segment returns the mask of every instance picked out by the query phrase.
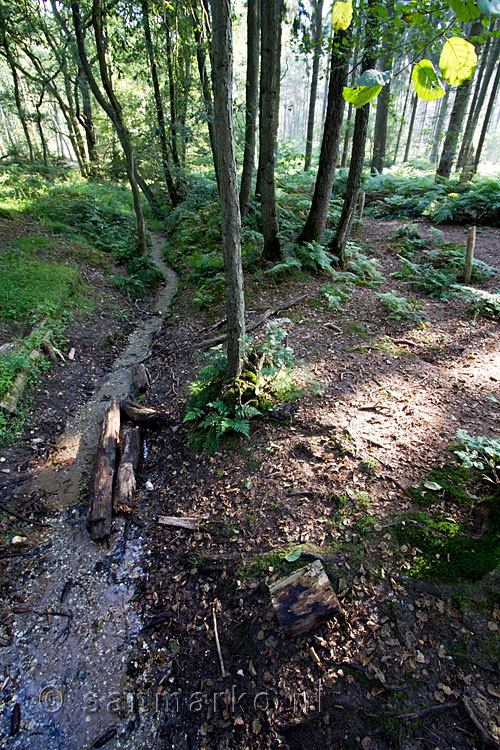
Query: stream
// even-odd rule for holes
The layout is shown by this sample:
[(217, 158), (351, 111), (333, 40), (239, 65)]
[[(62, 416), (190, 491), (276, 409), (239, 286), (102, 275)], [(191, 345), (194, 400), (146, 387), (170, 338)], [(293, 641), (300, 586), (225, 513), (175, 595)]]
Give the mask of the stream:
[[(50, 528), (40, 533), (36, 553), (20, 570), (19, 591), (23, 601), (14, 611), (10, 644), (0, 650), (1, 666), (7, 671), (11, 698), (3, 707), (3, 736), (8, 738), (14, 706), (19, 705), (21, 725), (19, 733), (0, 746), (21, 750), (77, 750), (94, 747), (119, 748), (154, 748), (158, 719), (154, 698), (137, 692), (130, 661), (132, 649), (143, 625), (134, 604), (135, 583), (142, 575), (141, 561), (148, 555), (146, 530), (116, 517), (114, 524), (116, 532), (110, 545), (93, 543), (86, 529), (86, 497), (81, 488), (88, 483), (104, 413), (112, 396), (126, 397), (131, 390), (131, 366), (147, 359), (150, 354), (153, 336), (161, 327), (177, 287), (177, 275), (163, 262), (162, 251), (166, 239), (160, 234), (153, 233), (151, 255), (165, 274), (166, 282), (159, 290), (148, 315), (130, 335), (125, 350), (117, 357), (108, 373), (99, 381), (93, 394), (66, 426), (51, 457), (24, 486), (23, 491), (42, 496), (50, 518)], [(153, 518), (153, 506), (141, 515), (146, 524)]]

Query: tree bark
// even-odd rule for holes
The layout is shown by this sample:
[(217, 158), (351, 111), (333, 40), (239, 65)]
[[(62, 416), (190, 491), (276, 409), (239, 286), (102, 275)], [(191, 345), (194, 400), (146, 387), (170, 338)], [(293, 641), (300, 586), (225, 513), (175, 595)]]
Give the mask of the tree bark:
[(115, 512), (127, 513), (131, 512), (135, 504), (136, 476), (140, 460), (141, 440), (139, 427), (124, 428), (123, 445), (120, 461), (116, 475), (116, 484), (113, 496), (113, 508)]
[(317, 91), (320, 61), (321, 57), (321, 48), (323, 25), (323, 0), (313, 0), (314, 16), (314, 44), (312, 74), (310, 92), (307, 128), (305, 158), (304, 171), (309, 171), (311, 164), (312, 151), (314, 131), (314, 126)]
[(313, 197), (309, 214), (305, 224), (298, 238), (299, 243), (316, 241), (321, 242), (327, 219), (333, 182), (339, 150), (340, 137), (345, 101), (342, 95), (348, 72), (349, 59), (348, 47), (351, 31), (337, 31), (331, 55), (328, 100), (318, 170)]
[(26, 115), (19, 84), (19, 79), (15, 62), (7, 38), (7, 31), (5, 27), (5, 21), (0, 15), (0, 43), (4, 49), (7, 62), (12, 76), (14, 88), (14, 96), (17, 110), (28, 148), (30, 162), (34, 162), (34, 150), (33, 145), (29, 131)]
[(245, 140), (242, 175), (240, 189), (240, 211), (242, 218), (248, 214), (250, 204), (252, 180), (255, 158), (256, 132), (258, 105), (259, 44), (260, 10), (260, 0), (248, 0), (247, 15), (247, 63), (246, 86), (245, 129)]
[(94, 540), (102, 540), (109, 536), (111, 531), (113, 500), (112, 495), (120, 427), (120, 411), (119, 398), (114, 398), (105, 415), (99, 444), (96, 459), (90, 494), (90, 498), (87, 516), (87, 529)]
[(413, 98), (413, 101), (409, 126), (404, 156), (403, 161), (404, 163), (408, 162), (409, 158), (410, 151), (413, 132), (415, 121), (418, 105), (418, 96), (415, 94)]
[(431, 153), (429, 158), (432, 164), (436, 163), (439, 151), (439, 147), (443, 137), (445, 123), (448, 112), (448, 106), (450, 89), (447, 89), (445, 94), (440, 101), (440, 107), (432, 145)]
[(411, 85), (411, 78), (408, 82), (408, 86), (406, 91), (400, 125), (396, 142), (394, 153), (394, 162), (396, 162), (400, 144), (403, 128), (406, 122), (406, 116), (407, 104), (408, 104)]
[(241, 373), (244, 355), (245, 317), (240, 237), (241, 228), (232, 113), (232, 96), (233, 74), (231, 4), (230, 0), (211, 0), (213, 22), (212, 45), (212, 75), (214, 102), (215, 148), (214, 158), (217, 162), (220, 182), (220, 190), (227, 315), (228, 334), (227, 345), (227, 378), (233, 380)]
[(92, 15), (92, 23), (96, 44), (100, 74), (107, 98), (102, 93), (93, 74), (86, 52), (83, 35), (83, 28), (78, 0), (71, 0), (71, 7), (79, 54), (81, 64), (95, 98), (111, 120), (114, 126), (125, 156), (127, 168), (127, 174), (132, 193), (138, 232), (138, 245), (140, 253), (145, 254), (147, 250), (147, 243), (146, 230), (137, 179), (137, 169), (130, 134), (124, 123), (121, 107), (114, 93), (107, 69), (102, 24), (102, 0), (94, 0)]
[(180, 201), (174, 181), (170, 169), (168, 155), (168, 147), (165, 123), (165, 118), (156, 62), (149, 19), (149, 4), (148, 0), (142, 0), (143, 24), (147, 51), (152, 81), (158, 126), (162, 158), (162, 163), (165, 180), (171, 202), (173, 207), (177, 206)]
[[(353, 137), (351, 160), (346, 188), (346, 193), (338, 226), (334, 237), (329, 248), (339, 257), (341, 267), (345, 268), (345, 249), (351, 228), (361, 183), (370, 108), (370, 102), (364, 106), (357, 109), (356, 113)], [(375, 67), (377, 57), (376, 42), (376, 32), (375, 19), (371, 11), (376, 0), (368, 0), (364, 50), (362, 65), (363, 71), (371, 69)]]
[[(373, 154), (370, 169), (372, 174), (383, 172), (386, 152), (388, 118), (390, 98), (390, 82), (385, 85), (377, 98), (373, 148)], [(387, 53), (382, 56), (381, 65), (383, 71), (391, 69), (392, 71), (393, 59), (392, 54)]]
[[(464, 120), (468, 102), (473, 87), (474, 78), (459, 86), (457, 90), (448, 126), (442, 153), (438, 167), (436, 171), (436, 177), (449, 179), (450, 177), (457, 150), (458, 143)], [(481, 21), (475, 21), (471, 29), (471, 36), (476, 36), (480, 34), (483, 27)], [(476, 53), (478, 49), (478, 45), (476, 43)]]
[(474, 162), (472, 169), (472, 175), (477, 172), (481, 157), (481, 155), (489, 124), (500, 84), (500, 64), (498, 64), (497, 71), (490, 94), (490, 96), (481, 131), (479, 140), (475, 155)]
[(265, 0), (262, 5), (260, 96), (261, 102), (259, 144), (259, 152), (260, 193), (262, 210), (262, 223), (264, 239), (263, 257), (267, 260), (274, 261), (281, 259), (281, 250), (278, 234), (278, 225), (275, 195), (275, 159), (276, 103), (278, 83), (277, 78), (278, 65), (277, 60), (279, 53), (280, 0)]

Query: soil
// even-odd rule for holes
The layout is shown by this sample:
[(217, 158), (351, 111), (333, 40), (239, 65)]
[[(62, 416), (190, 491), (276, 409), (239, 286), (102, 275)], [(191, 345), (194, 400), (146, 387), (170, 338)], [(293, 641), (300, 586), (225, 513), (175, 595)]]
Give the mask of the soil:
[[(201, 364), (196, 346), (205, 325), (224, 316), (223, 306), (213, 308), (206, 320), (191, 307), (188, 293), (178, 294), (171, 314), (156, 335), (147, 365), (153, 380), (145, 402), (170, 414), (170, 427), (147, 435), (136, 508), (129, 520), (118, 519), (108, 548), (93, 552), (84, 528), (86, 492), (62, 506), (27, 490), (59, 457), (51, 447), (66, 416), (61, 412), (77, 408), (73, 393), (80, 382), (80, 403), (98, 380), (84, 366), (92, 361), (98, 375), (112, 368), (82, 346), (86, 357), (56, 371), (35, 396), (29, 447), (18, 445), (3, 452), (7, 486), (3, 497), (19, 512), (50, 522), (52, 529), (40, 530), (10, 518), (7, 531), (27, 537), (22, 547), (5, 547), (30, 557), (3, 558), (3, 631), (2, 666), (3, 734), (5, 747), (228, 748), (480, 748), (486, 737), (500, 745), (500, 585), (494, 574), (478, 584), (421, 581), (408, 575), (419, 550), (399, 545), (394, 532), (417, 505), (409, 489), (422, 483), (432, 469), (452, 462), (448, 447), (460, 427), (472, 434), (498, 435), (500, 387), (498, 321), (471, 318), (459, 298), (443, 302), (422, 298), (430, 323), (420, 326), (389, 321), (373, 289), (358, 286), (343, 314), (327, 309), (320, 292), (325, 277), (295, 285), (285, 281), (273, 285), (246, 281), (249, 318), (304, 291), (307, 300), (279, 314), (291, 347), (321, 387), (320, 394), (307, 393), (295, 405), (253, 425), (249, 440), (211, 456), (193, 454), (187, 443), (185, 387)], [(338, 616), (299, 637), (286, 638), (271, 607), (268, 585), (293, 569), (282, 556), (299, 545), (302, 554), (295, 566), (320, 558), (342, 604)], [(396, 253), (390, 239), (402, 222), (369, 221), (356, 231), (370, 254), (379, 259), (386, 281), (380, 290), (409, 294), (402, 282), (390, 278)], [(477, 257), (498, 269), (500, 231), (485, 228), (478, 234)], [(472, 524), (469, 509), (447, 499), (442, 491), (430, 490), (429, 507)], [(159, 525), (158, 515), (197, 517), (200, 521), (197, 531)], [(79, 555), (78, 578), (69, 585), (69, 598), (59, 601), (72, 573), (64, 568)], [(444, 227), (445, 241), (465, 242), (465, 229)], [(216, 645), (214, 621), (221, 648), (224, 677)], [(498, 289), (498, 275), (482, 286)], [(81, 367), (80, 380), (69, 378), (73, 368)], [(38, 577), (48, 590), (41, 598)], [(14, 477), (30, 475), (24, 485)], [(95, 336), (94, 320), (86, 335)], [(53, 422), (40, 424), (52, 412)]]

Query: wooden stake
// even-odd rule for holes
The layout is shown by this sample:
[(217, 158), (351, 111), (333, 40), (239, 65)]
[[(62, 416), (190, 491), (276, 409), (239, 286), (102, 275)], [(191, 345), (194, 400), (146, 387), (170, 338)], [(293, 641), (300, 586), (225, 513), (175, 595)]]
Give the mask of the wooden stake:
[(359, 195), (357, 217), (358, 221), (362, 221), (365, 203), (366, 198), (366, 194), (365, 191), (361, 191)]
[(476, 235), (476, 226), (471, 226), (468, 231), (466, 254), (464, 274), (464, 280), (465, 284), (469, 284), (471, 280), (473, 259), (474, 258)]

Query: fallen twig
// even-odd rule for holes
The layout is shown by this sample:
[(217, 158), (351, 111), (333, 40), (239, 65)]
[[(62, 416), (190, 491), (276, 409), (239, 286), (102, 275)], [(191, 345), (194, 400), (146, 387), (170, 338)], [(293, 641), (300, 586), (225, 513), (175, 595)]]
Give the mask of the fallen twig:
[(7, 506), (0, 502), (0, 510), (2, 510), (8, 514), (24, 522), (32, 524), (37, 526), (44, 527), (49, 527), (50, 529), (50, 524), (45, 523), (35, 520), (30, 519), (23, 515), (12, 510)]
[(461, 697), (465, 709), (467, 714), (474, 725), (479, 732), (485, 744), (491, 747), (500, 748), (500, 744), (488, 731), (481, 723), (473, 710), (471, 705), (465, 696)]
[(225, 678), (226, 676), (224, 664), (220, 644), (218, 632), (216, 615), (215, 606), (212, 610), (213, 617), (214, 631), (214, 635), (216, 643), (216, 646), (220, 663), (222, 677)]

